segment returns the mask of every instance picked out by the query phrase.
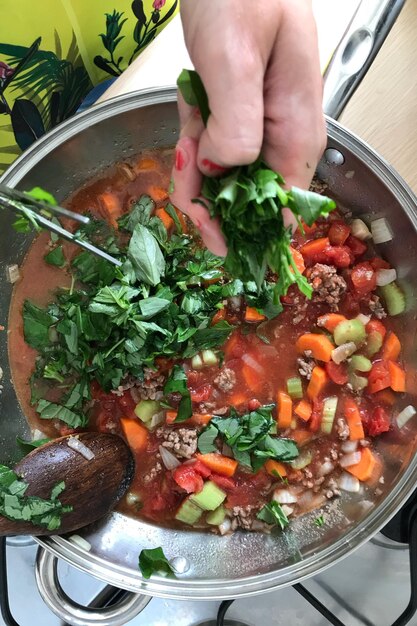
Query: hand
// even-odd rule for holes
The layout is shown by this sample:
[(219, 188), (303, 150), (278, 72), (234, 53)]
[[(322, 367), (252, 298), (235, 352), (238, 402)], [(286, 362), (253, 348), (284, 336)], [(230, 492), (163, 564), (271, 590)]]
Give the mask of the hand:
[[(215, 253), (224, 256), (227, 251), (218, 221), (210, 219), (205, 208), (190, 201), (201, 192), (202, 175), (214, 176), (223, 173), (227, 167), (252, 163), (261, 153), (269, 166), (283, 175), (287, 186), (308, 187), (325, 145), (326, 134), (322, 108), (322, 80), (320, 70), (315, 22), (310, 0), (181, 0), (181, 14), (188, 51), (208, 93), (211, 114), (205, 129), (199, 114), (179, 98), (181, 133), (177, 146), (173, 174), (174, 190), (171, 196), (173, 203), (188, 215), (200, 231), (205, 244)], [(284, 219), (291, 223), (287, 212)]]

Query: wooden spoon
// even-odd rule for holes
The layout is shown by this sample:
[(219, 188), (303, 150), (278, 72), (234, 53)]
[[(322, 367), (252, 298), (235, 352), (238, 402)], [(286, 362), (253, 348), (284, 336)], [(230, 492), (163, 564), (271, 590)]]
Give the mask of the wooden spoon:
[(12, 521), (0, 515), (0, 536), (9, 535), (39, 535), (62, 534), (73, 531), (100, 519), (112, 509), (124, 494), (133, 478), (134, 462), (130, 449), (123, 439), (115, 435), (86, 432), (76, 437), (94, 453), (94, 458), (88, 460), (80, 453), (67, 445), (70, 436), (58, 438), (32, 451), (17, 464), (14, 470), (29, 486), (25, 494), (49, 499), (53, 487), (60, 481), (65, 480), (65, 489), (59, 498), (64, 505), (73, 505), (73, 511), (62, 515), (60, 529), (49, 532), (46, 528), (35, 526), (29, 522)]

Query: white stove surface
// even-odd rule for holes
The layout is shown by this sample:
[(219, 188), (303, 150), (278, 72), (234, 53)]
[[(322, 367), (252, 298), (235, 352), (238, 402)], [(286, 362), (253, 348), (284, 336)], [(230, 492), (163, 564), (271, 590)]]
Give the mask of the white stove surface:
[[(305, 586), (347, 626), (390, 626), (408, 604), (410, 579), (407, 547), (389, 542), (380, 534), (374, 539), (338, 564), (306, 582)], [(249, 626), (325, 626), (329, 623), (292, 588), (287, 588), (256, 597), (237, 600), (228, 611), (227, 618), (241, 621)], [(9, 594), (12, 613), (20, 626), (63, 626), (62, 622), (48, 609), (39, 596), (34, 577), (34, 564), (37, 546), (34, 542), (29, 545), (8, 548)], [(219, 602), (178, 601), (153, 598), (141, 614), (129, 623), (133, 626), (193, 626), (215, 618)], [(74, 599), (82, 604), (89, 603), (103, 587), (102, 583), (62, 562), (59, 566), (59, 577), (64, 590)], [(417, 626), (417, 616), (409, 624)], [(0, 625), (5, 624), (0, 616)], [(389, 549), (386, 544), (395, 546)]]

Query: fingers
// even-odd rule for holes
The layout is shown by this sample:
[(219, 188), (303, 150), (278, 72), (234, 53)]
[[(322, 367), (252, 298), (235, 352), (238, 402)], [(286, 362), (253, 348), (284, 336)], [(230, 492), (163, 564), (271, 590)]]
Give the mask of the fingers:
[(203, 206), (192, 201), (200, 196), (202, 180), (202, 175), (197, 165), (197, 141), (190, 137), (182, 137), (177, 144), (175, 154), (175, 162), (172, 177), (174, 189), (170, 196), (174, 205), (187, 214), (199, 231), (206, 246), (215, 254), (219, 256), (226, 256), (227, 250), (218, 220), (210, 218), (208, 211)]

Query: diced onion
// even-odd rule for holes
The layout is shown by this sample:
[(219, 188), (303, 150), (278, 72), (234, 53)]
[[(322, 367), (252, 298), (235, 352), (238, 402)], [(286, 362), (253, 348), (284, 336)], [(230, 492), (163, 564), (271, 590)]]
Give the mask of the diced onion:
[(149, 428), (152, 429), (159, 425), (165, 421), (165, 412), (161, 411), (152, 416), (152, 417), (149, 423)]
[(361, 453), (360, 451), (356, 451), (345, 455), (339, 459), (339, 464), (340, 462), (341, 467), (345, 468), (351, 466), (356, 465), (360, 462), (361, 458)]
[(391, 241), (393, 237), (391, 230), (387, 221), (385, 218), (380, 218), (371, 222), (371, 230), (372, 234), (375, 244), (379, 244)]
[(241, 296), (233, 296), (229, 299), (230, 307), (236, 310), (240, 309), (242, 303), (242, 299)]
[(416, 413), (417, 412), (415, 408), (411, 405), (409, 405), (406, 407), (397, 415), (396, 420), (398, 428), (402, 428)]
[(340, 477), (338, 483), (339, 487), (343, 490), (348, 492), (355, 493), (359, 492), (360, 488), (360, 483), (358, 479), (354, 476), (346, 472), (344, 472)]
[(12, 284), (16, 283), (19, 280), (20, 276), (19, 266), (17, 264), (13, 264), (8, 266), (7, 267), (7, 280)]
[(218, 526), (219, 531), (221, 535), (225, 535), (226, 533), (230, 531), (231, 527), (231, 523), (230, 519), (226, 517), (222, 523)]
[(359, 239), (363, 241), (372, 238), (372, 235), (369, 229), (363, 220), (357, 218), (352, 221), (351, 225), (352, 235)]
[(273, 493), (273, 500), (281, 504), (292, 504), (297, 502), (298, 498), (292, 492), (287, 489), (275, 489)]
[(129, 506), (133, 506), (137, 504), (141, 501), (140, 495), (134, 492), (130, 491), (129, 491), (126, 496), (126, 501), (128, 505)]
[(313, 502), (314, 496), (315, 495), (312, 490), (308, 490), (304, 492), (303, 492), (301, 496), (299, 497), (298, 504), (301, 510), (306, 510), (310, 509)]
[(384, 286), (391, 283), (395, 281), (397, 277), (397, 273), (395, 269), (379, 269), (376, 273), (376, 282), (377, 286)]
[(166, 469), (170, 470), (174, 469), (180, 465), (181, 464), (179, 460), (168, 450), (164, 447), (163, 446), (159, 446), (159, 450), (161, 457), (161, 459)]
[(365, 326), (367, 325), (371, 318), (370, 316), (365, 315), (361, 313), (362, 314), (358, 314), (356, 318), (358, 320)]
[(318, 475), (319, 477), (327, 475), (331, 473), (334, 469), (334, 464), (330, 461), (324, 461), (318, 470)]
[(263, 368), (251, 355), (246, 353), (240, 358), (243, 362), (254, 370), (261, 375), (264, 375), (265, 373)]
[(294, 508), (289, 506), (285, 504), (282, 506), (282, 510), (285, 514), (285, 515), (289, 516), (293, 513), (294, 509)]
[(349, 441), (344, 441), (341, 445), (341, 450), (345, 453), (351, 453), (356, 451), (357, 449), (358, 443), (357, 441), (353, 441), (347, 440)]
[(344, 361), (349, 357), (357, 350), (357, 345), (353, 342), (348, 342), (343, 344), (332, 350), (331, 357), (333, 361), (337, 364), (339, 364)]
[(88, 461), (92, 460), (95, 456), (94, 452), (76, 437), (70, 436), (67, 441), (67, 445), (74, 450), (83, 456)]
[(92, 547), (90, 543), (82, 537), (79, 535), (75, 534), (70, 536), (68, 538), (70, 542), (76, 545), (80, 548), (88, 552), (90, 551)]

